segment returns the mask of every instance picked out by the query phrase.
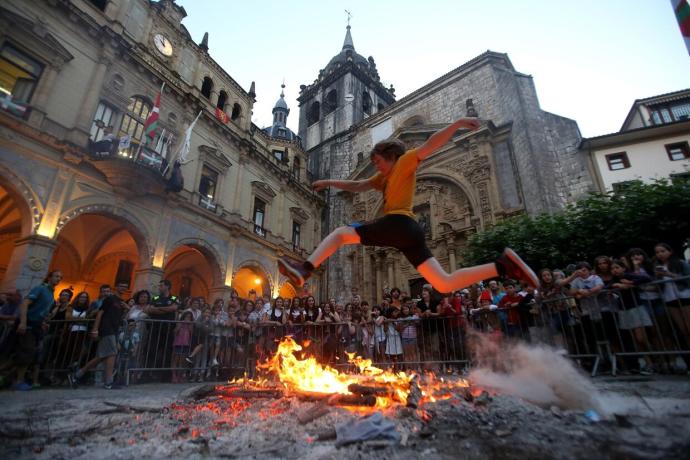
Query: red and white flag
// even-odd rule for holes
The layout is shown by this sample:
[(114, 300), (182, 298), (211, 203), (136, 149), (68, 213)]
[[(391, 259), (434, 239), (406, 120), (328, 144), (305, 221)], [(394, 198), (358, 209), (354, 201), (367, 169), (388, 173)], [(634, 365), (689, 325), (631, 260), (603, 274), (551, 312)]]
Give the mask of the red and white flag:
[(226, 124), (229, 122), (229, 118), (227, 114), (220, 108), (216, 107), (215, 111), (215, 115), (222, 123)]
[(163, 91), (166, 82), (164, 82), (156, 98), (153, 109), (146, 120), (144, 124), (144, 135), (149, 137), (152, 142), (155, 137), (158, 126), (160, 104), (161, 94)]

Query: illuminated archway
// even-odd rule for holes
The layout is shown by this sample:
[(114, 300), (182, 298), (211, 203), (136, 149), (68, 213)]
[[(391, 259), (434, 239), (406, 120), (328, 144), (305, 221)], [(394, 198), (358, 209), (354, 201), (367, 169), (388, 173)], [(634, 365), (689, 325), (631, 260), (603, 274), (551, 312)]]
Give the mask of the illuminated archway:
[(57, 287), (57, 291), (70, 286), (77, 292), (84, 290), (94, 299), (98, 294), (99, 287), (104, 284), (113, 286), (119, 283), (126, 283), (131, 289), (134, 284), (134, 275), (140, 264), (140, 252), (139, 248), (146, 245), (143, 235), (122, 217), (106, 214), (85, 213), (75, 217), (61, 227), (57, 237), (58, 244), (50, 264), (50, 270), (60, 270), (63, 274), (63, 282)]
[(194, 244), (185, 244), (175, 248), (166, 258), (166, 262), (164, 266), (164, 277), (172, 282), (172, 292), (183, 299), (190, 296), (195, 297), (203, 297), (210, 304), (214, 299), (209, 298), (211, 289), (219, 284), (222, 277), (216, 257), (204, 245)]
[(285, 281), (281, 286), (279, 291), (278, 294), (280, 297), (287, 298), (293, 298), (298, 296), (298, 294), (297, 290), (289, 281)]
[(28, 209), (20, 199), (16, 198), (16, 191), (3, 187), (0, 182), (0, 284), (2, 284), (12, 256), (16, 242), (29, 231), (26, 224)]
[(242, 267), (238, 270), (233, 278), (232, 287), (237, 290), (239, 296), (243, 298), (248, 298), (249, 291), (253, 289), (259, 295), (267, 294), (272, 296), (270, 281), (258, 267), (251, 265)]

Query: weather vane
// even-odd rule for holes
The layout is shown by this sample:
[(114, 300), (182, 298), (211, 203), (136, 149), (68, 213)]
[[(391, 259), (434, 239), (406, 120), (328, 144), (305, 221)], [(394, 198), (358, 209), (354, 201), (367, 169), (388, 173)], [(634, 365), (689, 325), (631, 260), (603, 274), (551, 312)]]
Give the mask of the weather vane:
[(350, 25), (350, 21), (352, 14), (351, 16), (351, 12), (346, 9), (344, 11), (346, 12), (348, 17), (347, 20), (347, 24), (348, 26)]

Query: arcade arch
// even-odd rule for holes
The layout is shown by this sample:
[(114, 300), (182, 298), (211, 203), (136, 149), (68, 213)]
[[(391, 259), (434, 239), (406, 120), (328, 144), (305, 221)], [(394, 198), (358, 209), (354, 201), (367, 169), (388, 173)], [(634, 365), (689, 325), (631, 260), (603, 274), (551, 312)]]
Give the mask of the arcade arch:
[(222, 285), (222, 274), (217, 258), (212, 251), (202, 244), (188, 243), (177, 245), (167, 258), (164, 267), (164, 277), (172, 282), (172, 292), (181, 298), (194, 297), (202, 297), (209, 302), (213, 301), (210, 297), (216, 287)]

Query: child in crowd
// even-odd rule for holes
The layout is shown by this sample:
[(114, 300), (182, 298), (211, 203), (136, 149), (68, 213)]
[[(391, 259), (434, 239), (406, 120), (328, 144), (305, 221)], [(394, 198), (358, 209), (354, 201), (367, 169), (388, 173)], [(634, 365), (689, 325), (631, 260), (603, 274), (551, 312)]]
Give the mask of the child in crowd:
[(402, 361), (403, 355), (403, 346), (400, 333), (404, 329), (404, 324), (398, 320), (400, 319), (401, 309), (394, 307), (390, 307), (390, 320), (386, 324), (386, 340), (385, 353), (387, 358), (390, 362), (395, 363)]
[(372, 308), (372, 317), (375, 341), (376, 341), (375, 351), (376, 359), (380, 359), (384, 357), (386, 346), (386, 334), (383, 325), (385, 318), (381, 313), (381, 307), (374, 305)]
[(499, 308), (507, 312), (507, 330), (506, 332), (509, 337), (515, 337), (519, 335), (521, 330), (521, 321), (519, 307), (523, 299), (517, 292), (515, 282), (511, 281), (504, 282), (504, 287), (506, 294), (501, 299), (498, 305)]
[[(405, 319), (406, 321), (402, 323), (403, 326), (400, 334), (402, 343), (404, 357), (404, 361), (408, 363), (415, 363), (419, 362), (418, 346), (417, 339), (417, 329), (420, 317), (416, 312), (412, 310), (411, 301), (405, 299), (401, 309), (401, 318)], [(406, 367), (410, 368), (417, 367), (417, 364), (412, 364)]]
[[(189, 309), (182, 313), (181, 321), (176, 324), (174, 331), (172, 366), (175, 369), (184, 367), (185, 359), (190, 353), (194, 326), (194, 321), (193, 314)], [(184, 371), (174, 369), (172, 377), (172, 383), (184, 383)]]

